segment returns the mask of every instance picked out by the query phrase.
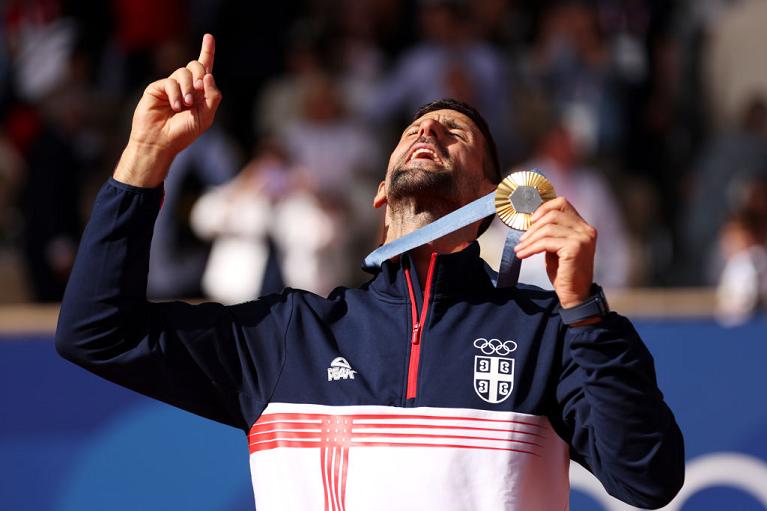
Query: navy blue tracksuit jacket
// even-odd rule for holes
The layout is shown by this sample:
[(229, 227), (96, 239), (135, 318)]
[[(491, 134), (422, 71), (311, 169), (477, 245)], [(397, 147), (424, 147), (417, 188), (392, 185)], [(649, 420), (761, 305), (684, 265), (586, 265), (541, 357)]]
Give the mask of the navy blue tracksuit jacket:
[(68, 359), (109, 380), (197, 414), (241, 429), (247, 434), (256, 506), (260, 510), (474, 509), (559, 510), (568, 508), (568, 460), (576, 460), (595, 474), (611, 494), (635, 506), (654, 508), (666, 504), (681, 487), (684, 473), (683, 437), (657, 386), (651, 356), (628, 320), (614, 313), (597, 325), (573, 328), (560, 322), (556, 294), (523, 285), (496, 290), (476, 244), (457, 254), (433, 255), (426, 280), (421, 286), (405, 255), (400, 263), (387, 262), (371, 281), (356, 289), (338, 288), (327, 298), (292, 289), (240, 305), (155, 303), (146, 301), (146, 278), (153, 225), (162, 200), (162, 189), (139, 189), (111, 180), (100, 190), (62, 305), (56, 338), (58, 351)]

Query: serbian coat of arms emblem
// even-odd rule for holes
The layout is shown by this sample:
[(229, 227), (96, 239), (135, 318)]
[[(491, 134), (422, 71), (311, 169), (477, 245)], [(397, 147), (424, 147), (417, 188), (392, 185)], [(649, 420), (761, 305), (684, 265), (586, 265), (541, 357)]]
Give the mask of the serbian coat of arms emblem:
[(480, 350), (485, 355), (476, 355), (474, 361), (474, 376), (473, 380), (475, 393), (484, 401), (494, 404), (501, 403), (509, 397), (513, 389), (514, 379), (514, 369), (515, 359), (504, 356), (516, 350), (517, 346), (514, 341), (502, 341), (495, 339), (478, 338), (474, 342), (474, 346)]

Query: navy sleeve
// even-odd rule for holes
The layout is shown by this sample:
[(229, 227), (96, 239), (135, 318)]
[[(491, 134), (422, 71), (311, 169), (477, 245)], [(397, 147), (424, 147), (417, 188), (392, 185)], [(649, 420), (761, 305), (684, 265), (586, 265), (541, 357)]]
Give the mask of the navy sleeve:
[(664, 506), (674, 498), (684, 482), (684, 450), (682, 434), (657, 385), (653, 360), (651, 355), (628, 319), (611, 312), (600, 324), (581, 327), (564, 327), (564, 351), (563, 370), (557, 388), (560, 426), (571, 447), (571, 457), (591, 471), (602, 483), (610, 494), (634, 506), (652, 509)]
[(139, 189), (110, 179), (99, 191), (89, 223), (84, 233), (62, 304), (56, 335), (56, 348), (62, 356), (104, 378), (139, 392), (203, 416), (247, 431), (267, 404), (284, 364), (285, 334), (291, 313), (291, 294), (274, 295), (236, 306), (225, 306), (213, 303), (194, 305), (179, 302), (151, 303), (145, 299), (150, 246), (154, 222), (163, 198), (162, 189)]

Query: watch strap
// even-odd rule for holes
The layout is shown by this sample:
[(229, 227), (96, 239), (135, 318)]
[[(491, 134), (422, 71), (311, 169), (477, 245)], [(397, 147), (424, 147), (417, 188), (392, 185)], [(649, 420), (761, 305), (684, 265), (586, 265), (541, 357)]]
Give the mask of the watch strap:
[(601, 317), (607, 315), (609, 311), (609, 307), (602, 288), (596, 284), (592, 284), (591, 291), (591, 296), (579, 305), (569, 308), (564, 308), (560, 307), (559, 312), (564, 324), (570, 325), (594, 317)]

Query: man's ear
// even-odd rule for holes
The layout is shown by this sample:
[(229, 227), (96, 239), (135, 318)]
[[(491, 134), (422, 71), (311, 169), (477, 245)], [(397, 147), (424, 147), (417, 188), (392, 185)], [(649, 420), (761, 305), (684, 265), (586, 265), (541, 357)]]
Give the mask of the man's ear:
[(387, 200), (385, 188), (385, 181), (381, 181), (379, 184), (378, 189), (373, 201), (373, 206), (377, 209), (381, 207), (387, 203)]

